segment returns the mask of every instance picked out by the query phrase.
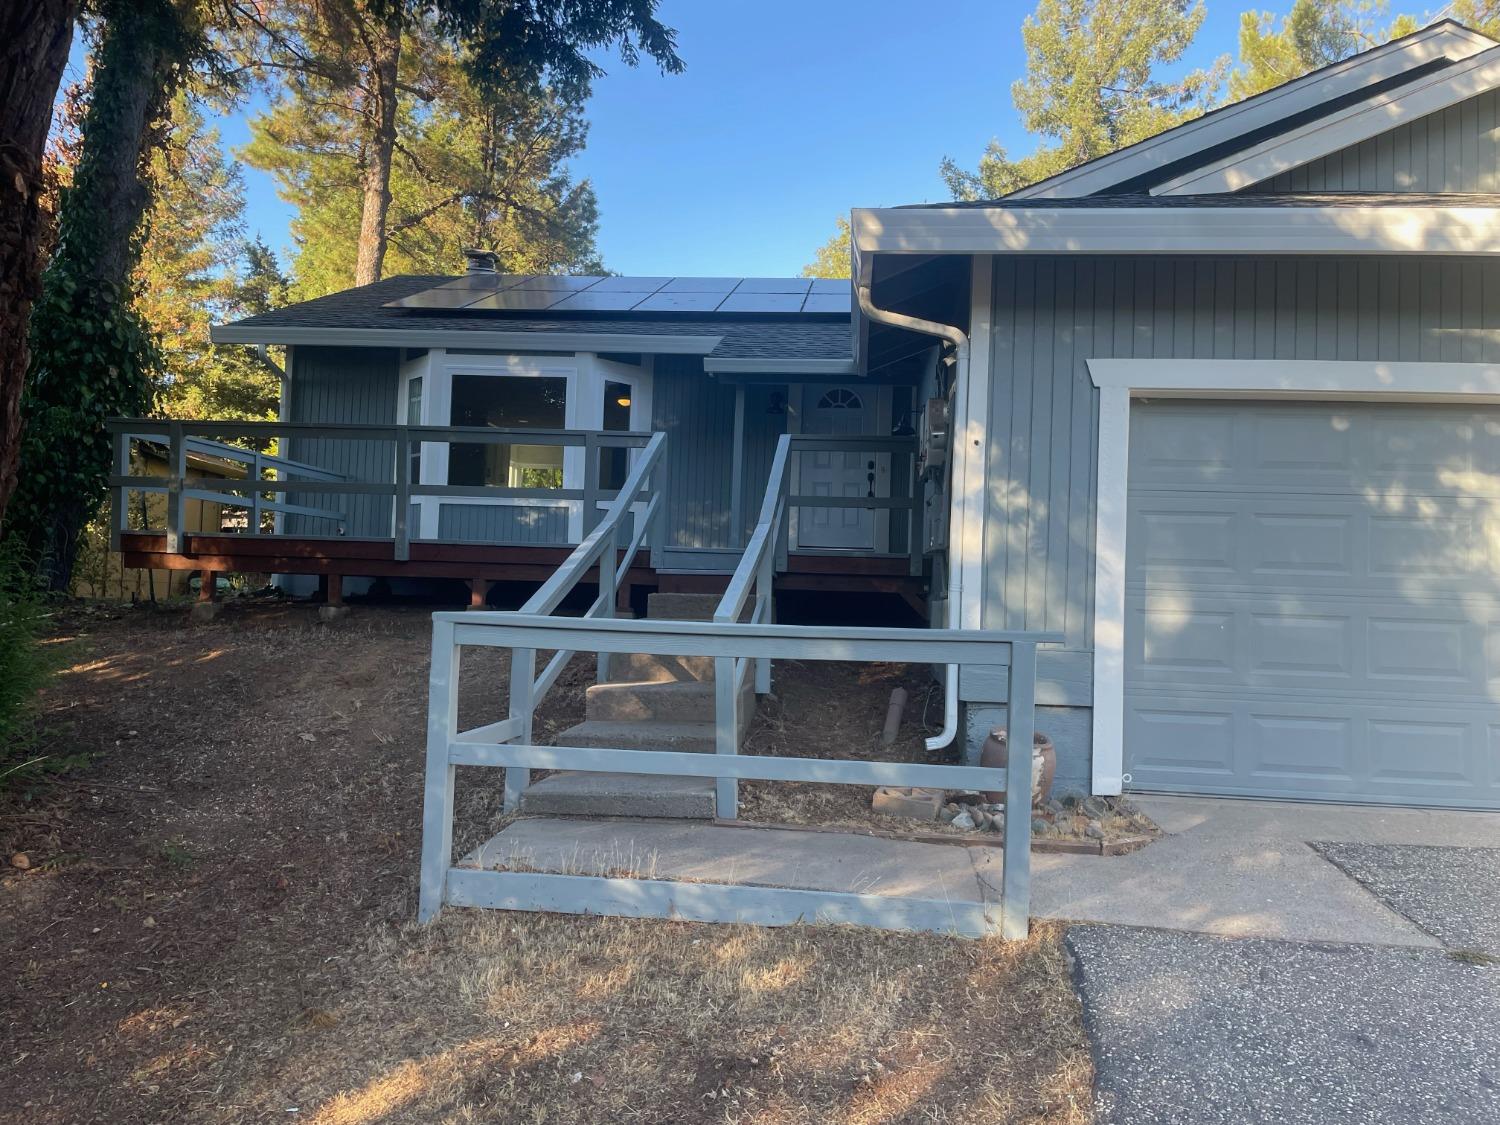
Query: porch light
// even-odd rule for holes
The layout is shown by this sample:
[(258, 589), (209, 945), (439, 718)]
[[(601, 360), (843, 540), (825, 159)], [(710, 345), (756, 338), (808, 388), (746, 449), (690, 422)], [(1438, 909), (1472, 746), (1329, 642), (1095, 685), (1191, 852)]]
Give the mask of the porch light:
[(629, 395), (621, 395), (615, 399), (617, 405), (623, 407), (629, 407), (632, 401)]

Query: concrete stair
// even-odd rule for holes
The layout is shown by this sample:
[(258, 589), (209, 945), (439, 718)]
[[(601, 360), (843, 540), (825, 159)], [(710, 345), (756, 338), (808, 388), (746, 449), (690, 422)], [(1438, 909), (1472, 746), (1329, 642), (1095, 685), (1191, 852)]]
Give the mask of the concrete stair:
[[(618, 653), (612, 658), (610, 681), (587, 688), (585, 721), (557, 735), (556, 745), (703, 753), (715, 753), (714, 661), (708, 657)], [(533, 814), (709, 819), (714, 815), (714, 782), (710, 779), (562, 771), (534, 783), (523, 796), (522, 811)], [(657, 593), (648, 596), (649, 620), (709, 620), (719, 600), (714, 595)], [(753, 718), (756, 700), (748, 685), (740, 704), (742, 740)]]

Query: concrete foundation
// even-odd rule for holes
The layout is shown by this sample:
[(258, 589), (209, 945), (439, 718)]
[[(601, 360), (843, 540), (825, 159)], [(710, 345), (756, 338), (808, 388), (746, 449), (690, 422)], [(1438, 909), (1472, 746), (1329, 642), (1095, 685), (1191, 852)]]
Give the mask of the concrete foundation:
[(202, 600), (194, 603), (190, 609), (189, 618), (193, 623), (206, 623), (214, 621), (219, 615), (222, 606), (216, 601)]
[(328, 623), (336, 622), (347, 618), (351, 612), (351, 608), (347, 605), (323, 605), (318, 608), (318, 616), (320, 621)]

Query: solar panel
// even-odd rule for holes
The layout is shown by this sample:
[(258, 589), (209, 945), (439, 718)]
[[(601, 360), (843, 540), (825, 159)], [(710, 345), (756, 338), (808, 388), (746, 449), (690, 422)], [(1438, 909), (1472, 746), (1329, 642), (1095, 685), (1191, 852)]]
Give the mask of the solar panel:
[(559, 300), (561, 295), (555, 291), (511, 289), (482, 297), (466, 307), (468, 310), (501, 311), (544, 310), (549, 308)]
[(591, 292), (618, 292), (653, 293), (674, 279), (667, 277), (627, 277), (613, 276), (603, 278), (591, 287)]
[(634, 308), (636, 312), (714, 312), (728, 295), (723, 292), (667, 292), (665, 290), (649, 296)]
[(724, 301), (718, 311), (744, 313), (796, 313), (802, 310), (805, 297), (800, 293), (743, 292), (738, 290)]
[(573, 311), (626, 312), (635, 308), (651, 294), (643, 292), (601, 292), (596, 289), (590, 289), (583, 292), (564, 296), (552, 307), (552, 311), (562, 312)]
[(587, 289), (602, 280), (601, 276), (567, 275), (559, 276), (534, 276), (514, 287), (518, 290), (545, 290), (563, 292), (572, 292)]
[(736, 296), (748, 293), (793, 294), (806, 295), (812, 284), (812, 280), (805, 278), (744, 278), (734, 290)]
[(736, 278), (686, 277), (673, 278), (662, 288), (661, 292), (668, 293), (718, 293), (726, 295), (735, 289), (740, 279)]
[(811, 292), (815, 294), (849, 294), (852, 286), (850, 279), (834, 278), (819, 278), (811, 280)]
[(802, 306), (801, 311), (808, 314), (825, 313), (842, 313), (847, 314), (852, 311), (851, 295), (847, 290), (842, 294), (820, 294), (816, 292), (809, 294)]
[(478, 300), (484, 299), (493, 292), (482, 292), (475, 289), (454, 289), (432, 288), (387, 303), (386, 307), (428, 309), (450, 309), (463, 308)]

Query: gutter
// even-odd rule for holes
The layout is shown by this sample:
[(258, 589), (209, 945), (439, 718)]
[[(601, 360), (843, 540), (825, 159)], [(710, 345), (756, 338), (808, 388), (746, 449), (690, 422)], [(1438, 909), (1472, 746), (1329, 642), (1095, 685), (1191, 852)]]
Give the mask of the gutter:
[[(967, 334), (955, 326), (914, 317), (877, 307), (872, 302), (869, 279), (857, 277), (860, 271), (856, 267), (855, 292), (860, 310), (870, 321), (933, 336), (954, 348), (956, 390), (954, 420), (967, 418), (970, 344)], [(961, 603), (962, 591), (961, 551), (952, 549), (952, 531), (964, 527), (964, 496), (962, 490), (951, 485), (950, 508), (947, 599), (949, 625), (951, 625)], [(957, 736), (959, 716), (959, 666), (947, 664), (945, 678), (944, 724), (938, 735), (926, 739), (926, 748), (932, 752), (949, 746)], [(950, 481), (963, 481), (968, 443), (957, 440), (957, 433), (950, 434)], [(908, 532), (915, 537), (919, 530), (914, 526)]]

